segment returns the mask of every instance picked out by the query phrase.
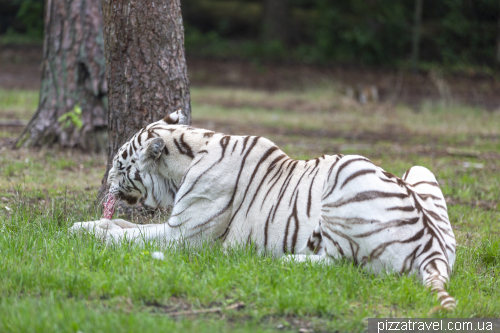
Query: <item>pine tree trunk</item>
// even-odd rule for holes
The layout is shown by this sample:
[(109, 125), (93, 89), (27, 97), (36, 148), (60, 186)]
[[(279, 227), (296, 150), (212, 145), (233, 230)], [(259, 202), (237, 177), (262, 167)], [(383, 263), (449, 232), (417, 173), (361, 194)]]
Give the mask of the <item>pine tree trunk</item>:
[(180, 5), (180, 0), (157, 0), (153, 1), (131, 0), (102, 0), (107, 78), (109, 87), (109, 105), (108, 128), (109, 144), (107, 169), (103, 179), (99, 197), (107, 192), (106, 180), (114, 156), (119, 148), (136, 132), (150, 123), (162, 119), (170, 113), (181, 109), (191, 123), (191, 113), (189, 84), (184, 49), (184, 33)]
[(38, 109), (16, 143), (16, 147), (47, 146), (58, 144), (65, 147), (77, 147), (91, 151), (105, 150), (107, 143), (106, 133), (107, 121), (107, 86), (105, 78), (105, 63), (102, 33), (102, 20), (100, 0), (47, 0), (46, 5), (43, 68)]
[(264, 0), (263, 36), (265, 41), (272, 41), (277, 40), (287, 45), (290, 41), (290, 32), (289, 17), (290, 11), (289, 0)]

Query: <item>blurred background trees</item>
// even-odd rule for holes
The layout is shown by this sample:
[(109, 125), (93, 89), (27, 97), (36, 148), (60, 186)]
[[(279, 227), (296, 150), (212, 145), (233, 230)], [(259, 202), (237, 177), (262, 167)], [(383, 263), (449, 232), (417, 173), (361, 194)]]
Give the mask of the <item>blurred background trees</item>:
[[(234, 58), (295, 63), (311, 63), (318, 64), (339, 63), (397, 66), (411, 66), (412, 55), (418, 55), (419, 69), (426, 69), (430, 66), (439, 65), (458, 68), (470, 67), (495, 68), (500, 64), (500, 4), (498, 0), (437, 0), (432, 2), (416, 0), (195, 0), (181, 0), (182, 11), (186, 33), (185, 40), (187, 56), (218, 58)], [(43, 31), (43, 0), (0, 0), (0, 34), (4, 40), (19, 35), (41, 38)], [(417, 36), (417, 50), (414, 45), (416, 24), (420, 25)], [(421, 1), (421, 14), (415, 13)], [(420, 24), (415, 20), (420, 17)]]

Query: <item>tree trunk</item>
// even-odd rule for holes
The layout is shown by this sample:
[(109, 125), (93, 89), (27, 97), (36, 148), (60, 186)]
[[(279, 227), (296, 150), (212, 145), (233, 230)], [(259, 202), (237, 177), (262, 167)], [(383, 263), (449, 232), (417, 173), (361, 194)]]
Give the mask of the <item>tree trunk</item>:
[(191, 113), (189, 84), (184, 49), (184, 33), (180, 5), (180, 0), (159, 0), (153, 1), (131, 0), (102, 0), (103, 10), (105, 50), (107, 77), (109, 88), (109, 103), (108, 130), (109, 144), (107, 170), (103, 178), (99, 198), (107, 192), (106, 180), (114, 156), (119, 148), (134, 134), (143, 127), (181, 109), (191, 123)]
[(66, 147), (79, 147), (85, 150), (98, 151), (106, 149), (107, 103), (106, 97), (107, 87), (105, 76), (105, 63), (102, 33), (102, 18), (99, 0), (47, 0), (46, 5), (43, 68), (38, 109), (16, 143), (16, 147), (45, 146), (56, 144)]
[(269, 41), (278, 40), (284, 44), (288, 44), (290, 40), (289, 14), (290, 10), (289, 5), (289, 0), (265, 0), (264, 3), (263, 34), (264, 40)]

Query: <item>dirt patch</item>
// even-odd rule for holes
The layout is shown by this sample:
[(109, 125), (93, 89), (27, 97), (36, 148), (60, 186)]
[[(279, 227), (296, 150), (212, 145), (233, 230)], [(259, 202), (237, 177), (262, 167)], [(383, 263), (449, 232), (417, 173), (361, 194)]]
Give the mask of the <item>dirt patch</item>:
[(145, 302), (145, 304), (151, 312), (162, 313), (166, 314), (178, 311), (187, 311), (192, 310), (193, 306), (192, 304), (188, 303), (185, 299), (176, 297), (171, 297), (165, 305), (161, 303), (156, 300)]
[[(372, 144), (384, 141), (391, 142), (396, 142), (400, 145), (408, 142), (415, 137), (411, 135), (405, 130), (399, 127), (390, 125), (386, 126), (380, 131), (334, 131), (322, 128), (312, 130), (297, 128), (296, 129), (283, 127), (258, 125), (249, 123), (247, 124), (231, 122), (232, 121), (218, 121), (207, 119), (199, 118), (193, 120), (193, 125), (196, 127), (219, 131), (233, 135), (247, 135), (250, 133), (255, 136), (261, 136), (265, 137), (274, 136), (289, 136), (324, 139), (326, 138), (337, 139), (346, 139), (347, 141), (368, 142)], [(426, 141), (433, 142), (432, 137), (426, 136)], [(425, 147), (416, 147), (428, 152)], [(434, 141), (439, 140), (436, 137)]]
[(313, 317), (301, 317), (292, 315), (282, 316), (277, 316), (271, 315), (265, 317), (261, 319), (261, 322), (266, 325), (275, 330), (288, 332), (291, 331), (302, 333), (308, 333), (331, 332), (325, 329), (326, 323), (329, 319), (322, 317), (323, 318)]
[(41, 74), (42, 46), (8, 46), (2, 45), (0, 52), (0, 88), (5, 89), (24, 89), (37, 90), (40, 86)]
[[(188, 69), (190, 81), (193, 85), (232, 87), (233, 88), (247, 88), (271, 91), (299, 89), (334, 83), (339, 84), (341, 89), (349, 87), (355, 89), (360, 86), (368, 86), (373, 85), (377, 87), (382, 102), (389, 101), (411, 105), (418, 108), (419, 104), (427, 100), (440, 100), (444, 98), (450, 98), (454, 102), (484, 107), (489, 110), (495, 110), (500, 108), (500, 82), (492, 77), (479, 76), (472, 72), (465, 74), (449, 76), (442, 78), (427, 72), (415, 73), (409, 73), (393, 69), (373, 68), (337, 65), (325, 67), (304, 65), (255, 65), (249, 62), (235, 61), (222, 61), (188, 58)], [(438, 86), (443, 84), (450, 89), (450, 96), (445, 96)]]
[(226, 99), (222, 99), (218, 97), (198, 97), (196, 100), (197, 103), (207, 105), (215, 105), (220, 107), (238, 109), (245, 108), (249, 108), (269, 110), (281, 110), (301, 112), (313, 112), (318, 111), (329, 112), (333, 112), (337, 111), (337, 108), (333, 106), (331, 102), (327, 101), (307, 101), (299, 99), (295, 99), (291, 98), (286, 100), (280, 100), (280, 101), (271, 99), (256, 101), (241, 101)]
[(0, 138), (0, 146), (5, 147), (6, 147), (9, 149), (14, 149), (14, 145), (16, 140), (16, 137), (3, 137), (5, 138)]
[(4, 89), (15, 89), (38, 90), (40, 86), (41, 75), (40, 66), (36, 64), (12, 64), (8, 66), (4, 65), (0, 65), (0, 87)]
[[(480, 76), (473, 72), (439, 78), (431, 73), (410, 73), (389, 69), (338, 65), (325, 67), (304, 65), (252, 64), (254, 63), (232, 60), (212, 60), (187, 57), (189, 81), (194, 86), (213, 86), (256, 89), (270, 91), (302, 89), (323, 85), (336, 85), (342, 89), (373, 85), (377, 87), (382, 102), (389, 101), (408, 104), (418, 108), (419, 104), (427, 100), (438, 100), (451, 98), (454, 102), (484, 107), (489, 110), (496, 110), (500, 108), (500, 81), (492, 77)], [(39, 89), (41, 74), (42, 46), (4, 46), (0, 51), (0, 89)], [(284, 109), (299, 109), (304, 106), (296, 102), (288, 102), (282, 105)], [(442, 84), (449, 88), (450, 96), (443, 96)]]

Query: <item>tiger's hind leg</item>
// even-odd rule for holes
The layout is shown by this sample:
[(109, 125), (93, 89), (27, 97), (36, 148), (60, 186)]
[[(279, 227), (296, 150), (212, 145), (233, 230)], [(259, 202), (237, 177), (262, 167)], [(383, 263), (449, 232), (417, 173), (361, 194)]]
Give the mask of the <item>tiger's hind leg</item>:
[(413, 166), (407, 171), (405, 173), (402, 178), (408, 185), (410, 185), (414, 192), (417, 192), (424, 201), (429, 200), (430, 204), (436, 208), (438, 213), (443, 215), (443, 216), (447, 221), (448, 219), (446, 202), (438, 183), (433, 173), (427, 168), (420, 166)]
[(433, 173), (425, 167), (418, 166), (414, 166), (407, 171), (403, 176), (403, 180), (408, 184), (410, 189), (416, 194), (416, 200), (422, 207), (428, 224), (439, 230), (440, 237), (446, 251), (442, 251), (442, 246), (432, 244), (436, 249), (444, 253), (440, 254), (435, 253), (437, 257), (424, 259), (423, 266), (421, 262), (420, 274), (423, 280), (425, 286), (436, 292), (442, 307), (449, 310), (453, 310), (456, 306), (456, 300), (445, 291), (445, 286), (449, 279), (449, 273), (454, 264), (455, 258), (456, 244), (454, 235), (448, 218), (446, 202)]
[[(345, 156), (332, 166), (324, 186), (322, 200), (322, 212), (321, 221), (323, 241), (326, 255), (334, 259), (352, 259), (356, 265), (364, 266), (375, 273), (385, 270), (385, 266), (398, 270), (400, 251), (389, 247), (406, 236), (399, 234), (398, 221), (411, 221), (415, 218), (414, 214), (406, 209), (405, 201), (408, 197), (404, 190), (396, 181), (388, 179), (384, 172), (365, 157), (355, 155)], [(414, 224), (406, 223), (406, 229), (414, 229)], [(413, 230), (407, 230), (406, 234), (410, 234)], [(398, 260), (393, 260), (392, 256), (396, 256)]]
[(431, 217), (438, 226), (445, 241), (446, 247), (446, 254), (450, 268), (454, 265), (456, 249), (456, 243), (454, 234), (449, 221), (446, 202), (438, 183), (433, 173), (425, 167), (418, 166), (414, 166), (407, 171), (403, 176), (403, 180), (410, 185), (410, 187), (414, 192), (418, 194), (419, 200), (426, 210), (436, 213)]
[(306, 246), (302, 249), (297, 252), (300, 254), (291, 254), (283, 256), (283, 260), (287, 262), (289, 261), (298, 262), (321, 262), (326, 263), (330, 262), (330, 258), (325, 255), (324, 249), (323, 238), (321, 232), (321, 223), (319, 223), (315, 229), (309, 237)]
[(374, 273), (389, 271), (419, 273), (424, 283), (436, 291), (443, 307), (451, 309), (455, 306), (455, 302), (444, 289), (455, 258), (455, 240), (448, 217), (445, 200), (434, 175), (424, 167), (413, 167), (405, 175), (403, 180), (377, 167), (366, 158), (359, 156), (345, 156), (332, 168), (325, 185), (322, 206), (322, 235), (326, 254), (335, 258), (339, 256), (348, 258)]
[(424, 167), (420, 166), (413, 166), (407, 171), (405, 173), (402, 178), (405, 182), (416, 188), (418, 188), (418, 192), (422, 192), (428, 194), (432, 194), (438, 198), (434, 198), (434, 202), (438, 204), (443, 206), (446, 211), (446, 203), (444, 197), (437, 181), (433, 173), (428, 169)]

